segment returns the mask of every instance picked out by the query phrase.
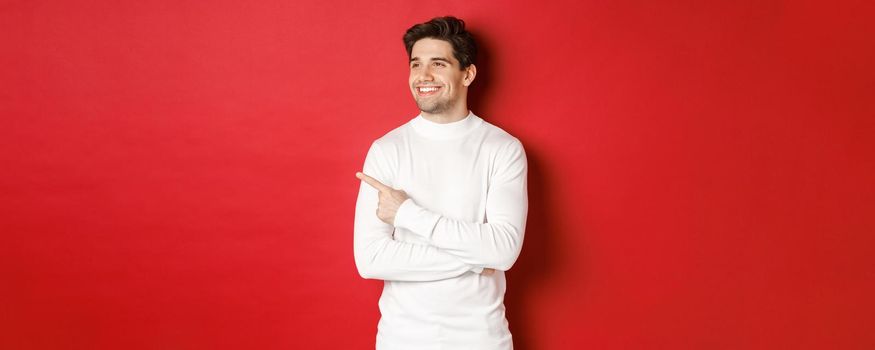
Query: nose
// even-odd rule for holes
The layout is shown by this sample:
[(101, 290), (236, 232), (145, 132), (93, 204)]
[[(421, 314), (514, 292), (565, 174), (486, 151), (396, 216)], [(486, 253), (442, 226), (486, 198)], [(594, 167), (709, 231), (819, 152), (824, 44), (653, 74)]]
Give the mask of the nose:
[(427, 81), (433, 81), (433, 77), (431, 67), (427, 64), (422, 70), (421, 76), (422, 80)]

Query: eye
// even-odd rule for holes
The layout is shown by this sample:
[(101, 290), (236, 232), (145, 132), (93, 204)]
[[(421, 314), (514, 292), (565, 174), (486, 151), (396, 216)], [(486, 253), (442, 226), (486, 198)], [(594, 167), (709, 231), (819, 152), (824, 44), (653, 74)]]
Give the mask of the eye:
[(434, 64), (436, 65), (434, 66), (443, 67), (446, 65), (444, 63), (440, 62), (435, 62)]
[(416, 68), (420, 65), (417, 63), (413, 63), (411, 66), (411, 68)]

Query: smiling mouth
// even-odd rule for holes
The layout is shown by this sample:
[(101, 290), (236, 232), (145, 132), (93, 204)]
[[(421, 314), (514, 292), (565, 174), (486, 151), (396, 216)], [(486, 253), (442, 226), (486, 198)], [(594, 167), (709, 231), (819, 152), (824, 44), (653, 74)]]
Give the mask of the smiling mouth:
[(429, 96), (434, 94), (438, 91), (439, 91), (440, 87), (432, 86), (423, 86), (419, 87), (416, 87), (416, 91), (419, 96)]

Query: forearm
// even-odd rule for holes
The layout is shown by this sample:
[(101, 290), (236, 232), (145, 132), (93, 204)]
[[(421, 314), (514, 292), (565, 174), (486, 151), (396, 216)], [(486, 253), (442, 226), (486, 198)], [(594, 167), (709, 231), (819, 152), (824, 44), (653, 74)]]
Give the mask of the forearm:
[(432, 246), (456, 257), (464, 263), (471, 265), (496, 269), (504, 271), (509, 270), (519, 256), (524, 238), (526, 207), (525, 201), (518, 203), (517, 216), (514, 220), (497, 220), (493, 223), (477, 223), (451, 219), (417, 205), (413, 200), (408, 200), (402, 205), (396, 218), (395, 225), (409, 230), (425, 238)]
[(354, 256), (358, 271), (362, 278), (401, 281), (429, 281), (440, 280), (459, 276), (470, 271), (477, 272), (481, 270), (463, 262), (458, 258), (432, 246), (414, 244), (383, 238), (384, 239), (364, 240), (355, 242)]

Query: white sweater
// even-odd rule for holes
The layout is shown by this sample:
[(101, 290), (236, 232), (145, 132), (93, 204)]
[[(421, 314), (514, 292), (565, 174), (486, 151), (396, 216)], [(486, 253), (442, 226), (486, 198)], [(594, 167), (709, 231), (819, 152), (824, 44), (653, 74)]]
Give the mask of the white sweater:
[[(521, 251), (527, 213), (527, 162), (524, 150), (518, 139), (470, 112), (466, 119), (446, 124), (438, 124), (418, 116), (375, 141), (370, 147), (362, 171), (390, 187), (405, 191), (410, 197), (397, 211), (394, 227), (379, 220), (376, 214), (379, 193), (365, 182), (361, 183), (356, 206), (354, 229), (354, 253), (357, 269), (362, 277), (386, 281), (379, 303), (381, 314), (376, 340), (377, 350), (411, 350), (448, 349), (507, 350), (513, 348), (503, 302), (506, 286), (504, 271), (510, 269)], [(497, 271), (491, 275), (481, 275), (482, 268), (492, 268)]]

